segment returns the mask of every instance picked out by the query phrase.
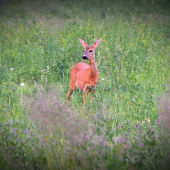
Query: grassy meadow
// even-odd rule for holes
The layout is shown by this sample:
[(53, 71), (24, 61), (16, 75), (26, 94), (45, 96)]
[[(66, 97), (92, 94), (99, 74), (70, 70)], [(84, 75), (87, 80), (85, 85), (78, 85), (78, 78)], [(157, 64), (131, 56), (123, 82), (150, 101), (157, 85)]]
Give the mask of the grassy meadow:
[[(32, 1), (11, 0), (0, 2), (0, 169), (27, 169), (31, 170), (76, 169), (106, 169), (129, 170), (158, 169), (170, 170), (170, 92), (169, 83), (170, 77), (170, 3), (166, 0), (143, 0), (137, 1), (131, 0), (127, 1), (123, 0), (106, 1), (98, 0), (85, 1), (75, 0), (71, 1), (39, 0)], [(92, 104), (89, 97), (86, 107), (83, 104), (83, 92), (77, 88), (73, 93), (68, 104), (66, 100), (70, 82), (70, 68), (77, 63), (82, 62), (83, 48), (79, 42), (79, 38), (83, 39), (90, 45), (100, 38), (102, 38), (100, 45), (96, 48), (95, 57), (100, 77)]]

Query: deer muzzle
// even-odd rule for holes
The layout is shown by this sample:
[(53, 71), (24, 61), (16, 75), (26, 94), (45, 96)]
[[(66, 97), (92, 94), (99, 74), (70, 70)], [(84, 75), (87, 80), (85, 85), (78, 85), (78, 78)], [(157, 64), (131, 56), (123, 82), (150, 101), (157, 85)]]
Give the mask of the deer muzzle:
[(88, 60), (87, 56), (83, 56), (83, 58), (82, 56), (83, 60)]

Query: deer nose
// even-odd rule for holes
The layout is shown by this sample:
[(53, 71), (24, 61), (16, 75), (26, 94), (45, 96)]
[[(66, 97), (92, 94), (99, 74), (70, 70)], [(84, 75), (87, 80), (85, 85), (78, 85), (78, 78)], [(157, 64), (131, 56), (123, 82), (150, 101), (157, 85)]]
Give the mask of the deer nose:
[(87, 60), (89, 59), (85, 56), (81, 57), (85, 60)]

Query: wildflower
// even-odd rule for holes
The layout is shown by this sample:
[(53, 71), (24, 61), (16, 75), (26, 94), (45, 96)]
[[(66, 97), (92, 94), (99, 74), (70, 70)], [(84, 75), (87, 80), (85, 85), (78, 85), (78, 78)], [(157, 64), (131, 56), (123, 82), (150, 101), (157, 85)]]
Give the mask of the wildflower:
[(10, 71), (13, 71), (14, 69), (15, 68), (10, 68)]
[(48, 138), (45, 139), (48, 140)]
[(84, 138), (89, 139), (90, 139), (90, 137), (88, 135)]
[(20, 86), (25, 86), (24, 83), (21, 83)]
[(121, 129), (121, 126), (119, 125), (118, 124), (117, 128)]
[(29, 135), (31, 133), (27, 132), (25, 133)]
[(144, 145), (144, 143), (141, 143), (139, 146), (139, 148), (142, 148)]
[(150, 119), (148, 118), (147, 120), (150, 125)]
[(155, 119), (155, 124), (160, 124), (160, 121), (156, 120)]
[(146, 121), (142, 121), (142, 126), (145, 122)]
[(123, 143), (125, 141), (125, 137), (123, 137), (122, 140)]
[(138, 133), (141, 133), (142, 130), (141, 127), (138, 127)]
[(80, 139), (81, 143), (82, 142), (84, 141), (82, 136)]
[(125, 154), (125, 151), (123, 150), (120, 152), (123, 154)]
[(137, 127), (137, 124), (135, 124), (135, 127)]
[(152, 130), (151, 129), (150, 134), (153, 134), (155, 132)]
[(103, 146), (107, 145), (105, 144), (107, 143), (103, 142)]
[(67, 122), (69, 123), (66, 123), (66, 127), (67, 126), (71, 123)]
[(106, 79), (102, 78), (101, 77), (101, 81), (104, 81)]
[(165, 119), (165, 117), (161, 115), (159, 118), (160, 119), (166, 120)]
[(14, 91), (14, 89), (11, 90)]
[(9, 125), (12, 125), (12, 122), (10, 120)]
[(122, 140), (118, 139), (117, 143), (121, 143), (121, 141)]
[(6, 87), (8, 86), (6, 85), (5, 85)]
[(130, 150), (132, 148), (130, 146), (126, 146), (126, 149)]

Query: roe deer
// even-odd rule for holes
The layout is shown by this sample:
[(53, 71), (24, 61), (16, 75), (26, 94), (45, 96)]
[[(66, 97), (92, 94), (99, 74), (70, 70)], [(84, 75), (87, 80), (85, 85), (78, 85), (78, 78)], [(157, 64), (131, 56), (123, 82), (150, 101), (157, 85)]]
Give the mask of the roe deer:
[[(83, 100), (86, 104), (89, 93), (91, 93), (92, 97), (91, 98), (93, 101), (93, 95), (94, 93), (99, 80), (99, 74), (98, 70), (96, 66), (95, 59), (95, 48), (100, 44), (101, 40), (101, 38), (95, 42), (92, 46), (90, 46), (85, 42), (81, 39), (79, 39), (82, 46), (85, 48), (83, 57), (81, 57), (85, 60), (88, 60), (89, 64), (89, 65), (85, 63), (80, 62), (73, 66), (71, 70), (71, 77), (70, 88), (68, 92), (67, 101), (68, 102), (69, 102), (69, 98), (77, 86), (79, 89), (83, 90)], [(85, 94), (87, 90), (87, 95), (85, 100)]]

